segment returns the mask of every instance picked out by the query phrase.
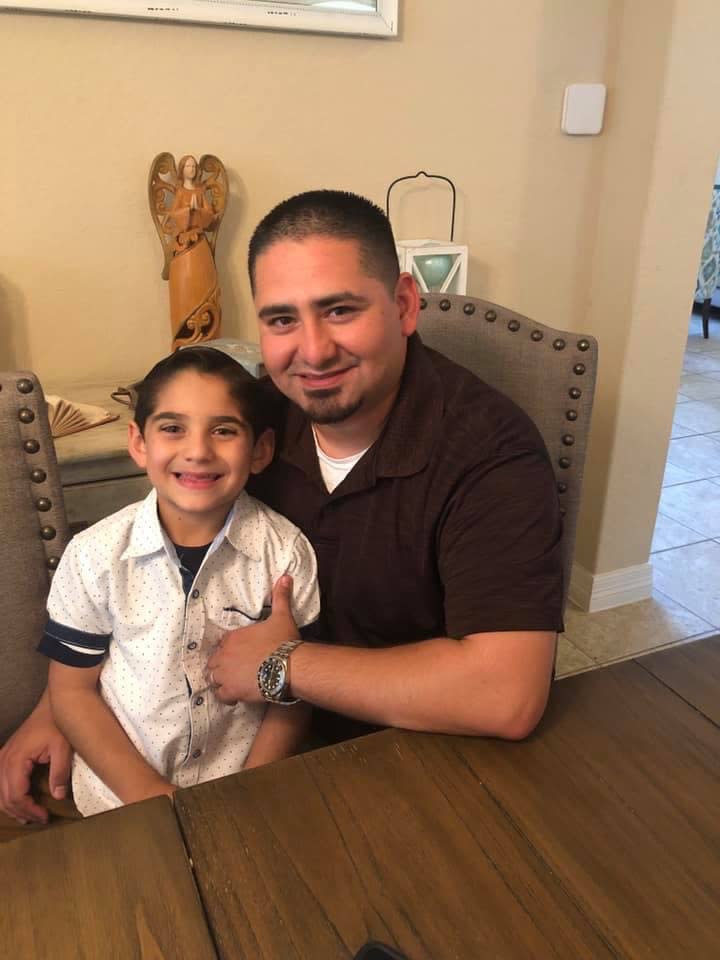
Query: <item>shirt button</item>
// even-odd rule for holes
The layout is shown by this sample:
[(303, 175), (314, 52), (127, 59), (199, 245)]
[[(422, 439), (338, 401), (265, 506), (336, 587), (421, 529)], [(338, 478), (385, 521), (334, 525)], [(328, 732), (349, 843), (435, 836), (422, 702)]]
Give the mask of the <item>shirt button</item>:
[(197, 642), (193, 641), (187, 645), (187, 649), (190, 650), (195, 650), (198, 646)]
[(201, 756), (202, 752), (199, 748), (192, 753), (192, 757), (193, 759), (197, 759)]
[(198, 589), (193, 589), (191, 594), (191, 598), (193, 599), (197, 599), (200, 595), (200, 593)]
[(203, 696), (199, 696), (195, 699), (194, 704), (196, 706), (201, 706), (204, 702), (204, 698)]

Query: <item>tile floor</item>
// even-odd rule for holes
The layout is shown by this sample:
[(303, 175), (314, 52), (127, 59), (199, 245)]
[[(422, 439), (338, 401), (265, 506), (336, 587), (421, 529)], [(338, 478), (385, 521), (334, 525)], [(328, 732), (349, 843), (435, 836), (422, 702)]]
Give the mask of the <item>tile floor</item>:
[(710, 339), (703, 341), (700, 317), (692, 315), (651, 555), (654, 580), (653, 598), (591, 615), (570, 606), (566, 613), (566, 633), (559, 639), (557, 677), (567, 676), (663, 647), (720, 633), (720, 321), (710, 320)]

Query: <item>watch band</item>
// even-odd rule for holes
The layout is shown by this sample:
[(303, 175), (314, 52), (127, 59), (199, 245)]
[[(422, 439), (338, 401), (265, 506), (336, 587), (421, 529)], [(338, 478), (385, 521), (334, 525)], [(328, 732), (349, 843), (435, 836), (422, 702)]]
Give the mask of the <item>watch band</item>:
[(285, 642), (272, 653), (271, 656), (289, 657), (290, 653), (305, 641), (301, 638), (297, 638)]

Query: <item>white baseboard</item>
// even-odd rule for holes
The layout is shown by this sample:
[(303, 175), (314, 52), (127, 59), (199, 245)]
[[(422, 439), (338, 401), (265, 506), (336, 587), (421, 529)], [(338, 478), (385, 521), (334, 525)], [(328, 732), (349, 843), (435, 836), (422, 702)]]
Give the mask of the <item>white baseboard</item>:
[(652, 565), (648, 562), (640, 565), (635, 565), (601, 574), (592, 574), (577, 563), (573, 563), (569, 591), (569, 600), (582, 610), (590, 613), (605, 610), (646, 599), (652, 597)]

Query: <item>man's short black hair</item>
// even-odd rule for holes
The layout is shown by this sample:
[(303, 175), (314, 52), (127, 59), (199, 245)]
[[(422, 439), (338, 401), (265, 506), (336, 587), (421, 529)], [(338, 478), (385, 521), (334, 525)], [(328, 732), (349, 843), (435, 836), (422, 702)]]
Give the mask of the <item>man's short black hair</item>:
[(356, 241), (359, 246), (361, 262), (366, 274), (383, 282), (390, 293), (394, 294), (399, 274), (398, 260), (393, 232), (388, 218), (380, 208), (365, 198), (349, 192), (334, 190), (315, 190), (296, 195), (280, 203), (267, 214), (255, 229), (249, 245), (248, 268), (252, 290), (255, 291), (255, 266), (257, 257), (275, 243), (282, 240), (302, 241), (312, 236), (326, 236), (339, 239)]
[(233, 399), (252, 429), (255, 441), (267, 429), (274, 425), (273, 408), (259, 382), (234, 359), (220, 350), (204, 346), (179, 349), (156, 364), (142, 380), (135, 385), (137, 397), (134, 413), (134, 419), (143, 435), (148, 417), (152, 415), (155, 409), (159, 392), (177, 375), (187, 370), (203, 375), (217, 376), (225, 382)]

